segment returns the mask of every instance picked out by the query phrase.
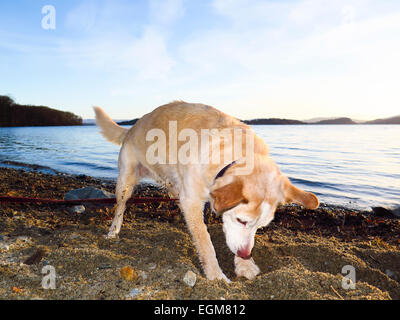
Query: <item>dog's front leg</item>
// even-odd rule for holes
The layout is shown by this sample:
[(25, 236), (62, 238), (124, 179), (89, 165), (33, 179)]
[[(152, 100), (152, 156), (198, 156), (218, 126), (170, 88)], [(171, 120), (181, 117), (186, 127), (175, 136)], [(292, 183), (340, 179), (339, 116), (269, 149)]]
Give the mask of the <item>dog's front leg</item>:
[(195, 196), (190, 198), (181, 196), (180, 202), (188, 228), (190, 232), (199, 257), (201, 263), (206, 276), (209, 280), (222, 279), (229, 283), (230, 281), (222, 271), (218, 263), (213, 245), (206, 226), (203, 219), (203, 202), (199, 200), (194, 200)]

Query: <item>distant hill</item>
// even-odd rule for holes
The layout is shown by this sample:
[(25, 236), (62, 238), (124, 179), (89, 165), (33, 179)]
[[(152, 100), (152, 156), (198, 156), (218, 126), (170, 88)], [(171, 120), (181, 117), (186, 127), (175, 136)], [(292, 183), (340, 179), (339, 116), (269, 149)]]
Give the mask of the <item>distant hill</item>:
[[(240, 120), (249, 125), (319, 125), (342, 124), (348, 125), (365, 124), (400, 124), (400, 116), (393, 117), (384, 119), (379, 119), (371, 121), (355, 121), (351, 119), (346, 117), (334, 118), (315, 118), (308, 120), (302, 121), (289, 119), (275, 118), (263, 118), (247, 120)], [(138, 118), (128, 121), (124, 121), (116, 122), (120, 125), (133, 125), (140, 119)]]
[(266, 119), (258, 119), (246, 120), (242, 120), (242, 122), (243, 122), (250, 125), (284, 125), (289, 124), (287, 125), (300, 124), (305, 124), (307, 123), (297, 120), (284, 119), (276, 118), (270, 118)]
[[(319, 125), (342, 124), (346, 125), (369, 124), (400, 124), (400, 115), (394, 117), (369, 121), (354, 120), (350, 118), (346, 117), (341, 117), (337, 118), (333, 117), (328, 118), (326, 117), (321, 117), (304, 120), (303, 121), (290, 119), (276, 118), (261, 118), (246, 120), (240, 120), (249, 125)], [(114, 120), (120, 125), (133, 125), (140, 119), (138, 118), (132, 120), (126, 121), (120, 121)]]
[(317, 121), (319, 122), (315, 122), (312, 124), (358, 124), (352, 120), (352, 119), (344, 117), (341, 118), (332, 119)]
[[(82, 124), (85, 125), (89, 126), (90, 125), (96, 125), (96, 119), (83, 119), (83, 120)], [(125, 122), (130, 122), (123, 119), (112, 119), (118, 124)]]
[(126, 121), (117, 122), (117, 124), (122, 125), (133, 125), (140, 119), (138, 118), (135, 119)]
[(302, 120), (303, 122), (311, 124), (324, 120), (329, 120), (336, 119), (336, 117), (318, 117), (309, 119), (305, 120)]
[(400, 124), (400, 116), (396, 116), (394, 117), (386, 118), (382, 119), (378, 119), (370, 121), (365, 122), (365, 124)]
[(34, 126), (63, 126), (82, 125), (82, 118), (70, 112), (60, 111), (44, 106), (36, 106), (16, 104), (9, 96), (0, 96), (0, 127)]

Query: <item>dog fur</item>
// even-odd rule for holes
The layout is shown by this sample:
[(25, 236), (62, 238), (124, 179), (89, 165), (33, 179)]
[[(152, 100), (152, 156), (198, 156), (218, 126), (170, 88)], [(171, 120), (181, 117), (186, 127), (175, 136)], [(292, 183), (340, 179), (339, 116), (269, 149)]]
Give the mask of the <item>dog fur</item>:
[[(210, 200), (212, 211), (223, 214), (223, 228), (228, 246), (234, 255), (235, 273), (252, 280), (260, 271), (251, 256), (255, 234), (258, 228), (266, 226), (273, 220), (276, 207), (280, 204), (293, 202), (311, 209), (317, 208), (320, 202), (314, 194), (301, 190), (293, 185), (280, 171), (269, 155), (268, 147), (246, 124), (210, 106), (179, 101), (175, 101), (169, 104), (161, 106), (141, 118), (128, 130), (119, 126), (99, 107), (94, 107), (96, 115), (96, 122), (105, 138), (121, 146), (118, 163), (119, 173), (116, 189), (117, 206), (114, 219), (107, 238), (115, 238), (120, 231), (127, 200), (131, 197), (134, 186), (144, 177), (149, 177), (166, 185), (171, 195), (179, 198), (180, 207), (191, 235), (204, 271), (208, 279), (223, 279), (229, 282), (219, 266), (211, 239), (203, 219), (203, 209), (206, 202)], [(195, 131), (200, 136), (202, 129), (242, 130), (243, 136), (250, 135), (254, 140), (253, 170), (248, 174), (241, 174), (246, 156), (233, 159), (235, 161), (222, 176), (216, 179), (217, 173), (227, 165), (223, 162), (202, 164), (184, 163), (149, 163), (146, 153), (152, 142), (146, 140), (147, 133), (154, 128), (160, 129), (166, 133), (166, 151), (168, 155), (171, 147), (169, 132), (169, 121), (177, 121), (177, 132), (189, 128)], [(234, 144), (224, 141), (217, 145), (210, 145), (211, 149), (225, 150), (225, 148), (232, 148)], [(243, 137), (242, 141), (243, 151), (248, 143)], [(184, 142), (178, 141), (176, 146), (181, 147)]]

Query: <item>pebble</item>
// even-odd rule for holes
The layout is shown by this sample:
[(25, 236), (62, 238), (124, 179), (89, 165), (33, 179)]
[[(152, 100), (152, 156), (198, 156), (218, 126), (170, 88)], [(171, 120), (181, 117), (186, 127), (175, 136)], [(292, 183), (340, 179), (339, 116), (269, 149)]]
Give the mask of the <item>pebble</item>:
[(145, 271), (141, 271), (140, 274), (141, 278), (144, 280), (148, 279), (148, 275)]
[(388, 269), (386, 269), (385, 272), (386, 275), (391, 278), (394, 278), (395, 274), (392, 270)]
[(19, 236), (18, 235), (17, 240), (24, 242), (31, 242), (31, 238), (27, 236)]
[(68, 208), (68, 212), (72, 214), (80, 214), (84, 213), (86, 209), (85, 206), (81, 205), (75, 205), (77, 206), (73, 206)]
[(126, 266), (120, 269), (120, 274), (122, 278), (128, 281), (135, 281), (138, 277), (137, 273), (135, 271), (132, 267), (128, 266)]
[(157, 265), (156, 263), (152, 263), (149, 265), (149, 269), (152, 270), (156, 269)]
[(183, 283), (184, 282), (189, 286), (193, 288), (196, 282), (197, 277), (195, 273), (189, 270), (190, 271), (187, 271), (183, 279)]
[(0, 243), (0, 249), (8, 251), (10, 247), (9, 245), (4, 243)]
[(142, 290), (138, 288), (133, 288), (135, 289), (132, 289), (126, 297), (130, 298), (134, 298), (142, 292)]
[(75, 233), (74, 233), (70, 235), (70, 239), (73, 240), (79, 238), (79, 235)]

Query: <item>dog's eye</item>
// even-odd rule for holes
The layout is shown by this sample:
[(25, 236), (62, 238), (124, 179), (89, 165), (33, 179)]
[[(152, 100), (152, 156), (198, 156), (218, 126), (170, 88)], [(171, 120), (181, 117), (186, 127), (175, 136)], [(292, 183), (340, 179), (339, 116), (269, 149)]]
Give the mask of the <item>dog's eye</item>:
[(237, 217), (237, 221), (245, 226), (246, 226), (247, 222), (242, 220), (238, 218)]

